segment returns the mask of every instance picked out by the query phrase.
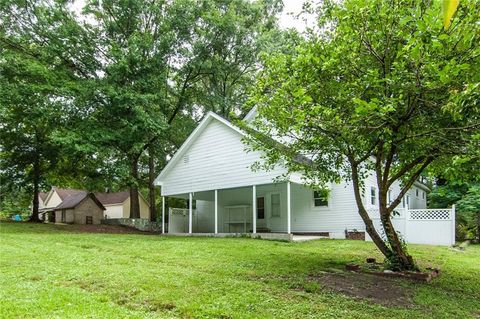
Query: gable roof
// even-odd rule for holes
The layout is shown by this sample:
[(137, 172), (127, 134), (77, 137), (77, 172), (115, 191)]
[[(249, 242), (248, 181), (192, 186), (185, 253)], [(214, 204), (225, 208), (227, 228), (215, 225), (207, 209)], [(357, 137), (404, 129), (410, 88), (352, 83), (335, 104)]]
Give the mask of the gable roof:
[(68, 189), (54, 188), (57, 193), (62, 200), (63, 200), (72, 195), (74, 195), (83, 193), (87, 192), (85, 190), (73, 189)]
[(95, 195), (100, 202), (104, 205), (122, 204), (124, 201), (130, 197), (130, 195), (128, 191), (123, 191), (121, 192), (98, 193), (95, 193)]
[(46, 199), (48, 195), (48, 193), (46, 192), (39, 192), (39, 194), (38, 194), (40, 198), (44, 203)]
[(71, 195), (76, 194), (83, 192), (85, 192), (84, 190), (72, 189), (65, 189), (54, 187), (52, 187), (52, 188), (47, 194), (46, 198), (44, 200), (45, 205), (50, 199), (53, 195), (53, 193), (57, 193), (57, 194), (60, 198), (62, 201), (67, 197)]
[(102, 204), (95, 196), (93, 193), (89, 193), (85, 191), (79, 191), (66, 197), (55, 209), (55, 210), (76, 208), (75, 207), (79, 204), (85, 199), (89, 197), (103, 210), (105, 210), (105, 208)]
[(227, 120), (216, 114), (210, 111), (207, 114), (195, 129), (185, 141), (182, 145), (177, 151), (154, 181), (154, 184), (158, 186), (161, 185), (161, 180), (167, 173), (170, 170), (174, 167), (175, 163), (177, 163), (197, 138), (205, 129), (212, 121), (216, 120), (222, 123), (231, 129), (239, 133), (243, 136), (247, 134), (238, 127), (234, 125)]

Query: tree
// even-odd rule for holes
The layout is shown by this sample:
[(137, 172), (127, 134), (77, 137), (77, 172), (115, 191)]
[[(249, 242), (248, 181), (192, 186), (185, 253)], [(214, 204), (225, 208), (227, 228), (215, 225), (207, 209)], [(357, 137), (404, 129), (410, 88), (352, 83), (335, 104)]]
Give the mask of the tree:
[[(171, 140), (180, 138), (185, 131), (182, 127), (191, 128), (192, 119), (208, 110), (221, 110), (226, 117), (231, 110), (239, 108), (255, 69), (258, 53), (267, 41), (265, 35), (275, 27), (275, 15), (282, 6), (279, 0), (257, 1), (235, 0), (139, 1), (87, 1), (81, 11), (74, 13), (67, 2), (37, 1), (33, 3), (11, 0), (3, 3), (9, 22), (7, 29), (15, 29), (65, 70), (75, 86), (75, 96), (65, 107), (69, 125), (60, 138), (64, 147), (80, 154), (86, 165), (85, 169), (72, 171), (77, 177), (79, 172), (92, 177), (115, 171), (122, 184), (130, 186), (131, 218), (139, 217), (138, 188), (148, 185), (152, 219), (155, 215), (155, 190), (152, 183), (158, 165), (163, 165), (166, 156), (176, 143)], [(11, 45), (9, 35), (3, 38), (15, 52), (30, 52), (28, 45)], [(41, 60), (34, 54), (29, 57), (48, 68), (48, 59)], [(88, 184), (98, 188), (102, 184), (87, 178)], [(102, 174), (94, 169), (95, 164), (102, 167)], [(183, 124), (173, 125), (179, 119)]]
[[(308, 181), (316, 187), (325, 187), (326, 183), (346, 179), (352, 182), (358, 211), (366, 226), (366, 231), (395, 270), (416, 270), (417, 266), (403, 244), (391, 221), (392, 214), (408, 190), (428, 167), (451, 161), (455, 156), (467, 156), (470, 150), (477, 149), (480, 123), (480, 106), (474, 97), (479, 86), (480, 46), (480, 26), (477, 21), (480, 8), (472, 1), (463, 1), (457, 11), (459, 18), (455, 20), (449, 30), (445, 31), (439, 16), (439, 4), (429, 1), (414, 1), (404, 4), (363, 0), (350, 0), (342, 2), (326, 1), (316, 9), (319, 15), (319, 32), (311, 35), (298, 46), (294, 55), (277, 54), (266, 58), (266, 67), (259, 80), (250, 101), (258, 107), (258, 116), (253, 125), (256, 129), (248, 140), (252, 148), (264, 151), (266, 169), (282, 160), (290, 171), (303, 171)], [(363, 203), (363, 178), (374, 173), (379, 194), (378, 209), (386, 237), (386, 242), (377, 233)], [(391, 202), (387, 201), (388, 189), (396, 182), (401, 182), (401, 191)]]
[(458, 201), (458, 209), (464, 216), (466, 224), (475, 225), (476, 223), (476, 233), (477, 241), (480, 241), (480, 186), (477, 185), (470, 188), (466, 194), (462, 199)]
[[(0, 85), (2, 89), (0, 96), (0, 169), (2, 184), (7, 185), (10, 191), (20, 188), (29, 190), (32, 200), (32, 210), (31, 221), (39, 221), (38, 211), (39, 207), (38, 198), (40, 187), (46, 183), (46, 175), (56, 167), (62, 156), (61, 145), (55, 140), (55, 134), (61, 126), (61, 105), (58, 100), (69, 96), (58, 87), (63, 87), (64, 79), (59, 74), (55, 74), (46, 66), (26, 58), (24, 54), (18, 54), (2, 46), (0, 50)], [(32, 48), (32, 52), (41, 56), (40, 52)]]

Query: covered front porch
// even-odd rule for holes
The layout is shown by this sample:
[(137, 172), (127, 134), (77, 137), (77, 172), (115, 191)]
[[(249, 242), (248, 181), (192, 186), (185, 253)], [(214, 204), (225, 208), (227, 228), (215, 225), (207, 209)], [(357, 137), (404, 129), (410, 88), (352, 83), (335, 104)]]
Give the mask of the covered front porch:
[[(167, 210), (164, 204), (162, 208), (162, 233), (172, 234), (209, 235), (215, 235), (220, 237), (233, 236), (248, 236), (266, 238), (292, 240), (291, 222), (292, 218), (292, 188), (298, 186), (289, 181), (283, 182), (233, 188), (212, 190), (170, 195), (167, 197), (181, 198), (187, 200), (188, 208), (179, 208), (171, 207)], [(166, 223), (168, 217), (168, 226)]]

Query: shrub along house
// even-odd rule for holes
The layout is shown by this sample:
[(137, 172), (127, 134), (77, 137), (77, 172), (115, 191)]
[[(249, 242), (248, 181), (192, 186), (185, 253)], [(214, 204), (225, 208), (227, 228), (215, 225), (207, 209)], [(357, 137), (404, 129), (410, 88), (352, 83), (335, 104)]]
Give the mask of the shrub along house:
[[(168, 232), (173, 233), (210, 233), (214, 234), (231, 233), (251, 233), (266, 237), (271, 236), (269, 232), (284, 233), (289, 239), (293, 233), (319, 234), (334, 238), (344, 238), (353, 232), (360, 238), (365, 238), (365, 226), (358, 213), (352, 185), (347, 182), (330, 185), (329, 192), (321, 192), (310, 188), (304, 184), (301, 173), (286, 174), (286, 169), (280, 165), (270, 171), (254, 170), (250, 169), (254, 163), (262, 160), (262, 153), (255, 151), (246, 151), (242, 139), (246, 133), (220, 116), (209, 112), (184, 143), (155, 180), (156, 185), (161, 186), (161, 195), (165, 196), (188, 199), (189, 209), (170, 208), (167, 213), (164, 206), (162, 210), (163, 222), (168, 212)], [(454, 215), (453, 210), (426, 213), (426, 195), (429, 190), (426, 185), (418, 182), (409, 190), (398, 210), (400, 214), (395, 218), (403, 218), (404, 224), (396, 223), (408, 242), (439, 244), (451, 244)], [(378, 196), (374, 175), (365, 179), (364, 203), (371, 213), (375, 224), (380, 225), (376, 215)], [(395, 183), (389, 193), (391, 199), (401, 191), (399, 185)], [(418, 219), (408, 237), (406, 233), (411, 228), (407, 222), (412, 220), (412, 216)], [(249, 114), (244, 120), (249, 121), (255, 114)], [(278, 176), (286, 176), (281, 181)]]

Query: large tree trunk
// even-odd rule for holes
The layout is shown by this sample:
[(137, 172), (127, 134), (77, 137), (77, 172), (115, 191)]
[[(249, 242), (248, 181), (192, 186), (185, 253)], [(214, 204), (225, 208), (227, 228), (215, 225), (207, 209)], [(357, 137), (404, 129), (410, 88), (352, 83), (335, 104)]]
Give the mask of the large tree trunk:
[(156, 199), (155, 188), (154, 184), (155, 176), (155, 172), (154, 153), (153, 146), (150, 146), (149, 149), (149, 195), (150, 215), (150, 219), (153, 223), (157, 220)]
[(386, 257), (390, 256), (392, 252), (383, 240), (375, 229), (373, 223), (366, 210), (363, 204), (362, 200), (362, 196), (360, 192), (360, 184), (358, 172), (358, 168), (351, 160), (352, 174), (352, 179), (354, 191), (355, 198), (357, 205), (359, 214), (364, 222), (366, 227), (367, 232), (375, 244), (382, 253)]
[(136, 158), (132, 160), (131, 165), (131, 173), (132, 183), (130, 187), (130, 218), (140, 218), (139, 192), (137, 183), (138, 181), (138, 158), (137, 160)]
[(40, 222), (39, 213), (39, 194), (40, 172), (40, 165), (39, 160), (37, 157), (34, 162), (33, 173), (33, 183), (34, 185), (32, 209), (32, 213), (30, 217), (29, 221), (34, 222)]
[(405, 245), (402, 243), (401, 239), (396, 232), (391, 220), (391, 212), (387, 206), (388, 183), (387, 178), (382, 178), (382, 170), (379, 164), (381, 159), (377, 158), (376, 169), (378, 193), (378, 205), (380, 218), (388, 243), (389, 243), (390, 253), (386, 256), (390, 263), (390, 268), (393, 270), (405, 270), (416, 271), (418, 269), (414, 262), (412, 257), (407, 253)]
[(389, 260), (391, 264), (392, 270), (407, 270), (414, 271), (418, 270), (418, 269), (413, 260), (413, 257), (408, 254), (398, 235), (395, 230), (390, 217), (392, 217), (388, 213), (385, 207), (381, 207), (380, 210), (381, 221), (391, 250), (391, 256), (386, 256)]

